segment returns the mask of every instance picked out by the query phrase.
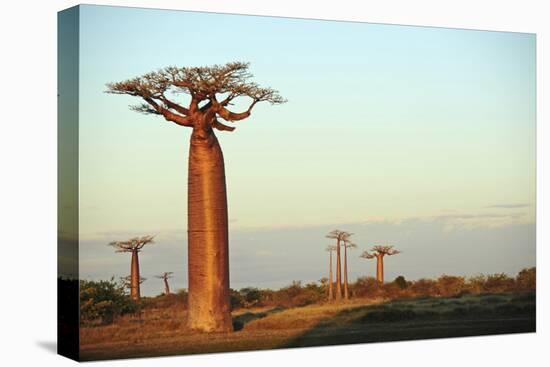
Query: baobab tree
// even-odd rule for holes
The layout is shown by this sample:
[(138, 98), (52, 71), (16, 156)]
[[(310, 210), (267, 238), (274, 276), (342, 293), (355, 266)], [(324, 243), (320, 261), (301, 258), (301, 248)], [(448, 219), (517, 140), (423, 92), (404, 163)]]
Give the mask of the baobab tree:
[(330, 301), (334, 298), (333, 289), (333, 260), (332, 262), (333, 257), (332, 254), (335, 249), (336, 251), (336, 246), (328, 245), (326, 249), (329, 253), (329, 268), (328, 289), (328, 300)]
[[(146, 114), (157, 115), (179, 126), (192, 128), (188, 162), (188, 292), (188, 326), (194, 330), (223, 332), (233, 330), (230, 309), (228, 241), (228, 214), (223, 153), (213, 130), (232, 132), (236, 127), (224, 124), (221, 120), (232, 123), (248, 118), (254, 106), (261, 101), (274, 105), (286, 102), (275, 89), (261, 87), (252, 81), (248, 63), (232, 62), (224, 65), (215, 65), (207, 67), (169, 67), (121, 82), (107, 84), (107, 93), (124, 94), (141, 98), (143, 102), (130, 108), (135, 111)], [(238, 100), (249, 104), (243, 112), (233, 112), (228, 107)], [(178, 102), (175, 97), (184, 97)]]
[(133, 300), (139, 302), (140, 298), (140, 281), (139, 258), (138, 254), (145, 245), (153, 243), (154, 236), (147, 235), (140, 237), (135, 237), (125, 241), (113, 241), (108, 245), (115, 247), (117, 252), (130, 252), (131, 254), (130, 290), (130, 295)]
[(350, 241), (349, 237), (343, 240), (344, 254), (344, 297), (346, 300), (349, 299), (348, 275), (347, 256), (347, 249), (353, 249), (357, 247), (358, 246), (354, 243)]
[(168, 281), (169, 278), (173, 278), (172, 277), (173, 272), (164, 272), (163, 274), (155, 276), (155, 277), (163, 280), (165, 288), (165, 293), (166, 295), (170, 294), (170, 289)]
[(377, 261), (376, 278), (378, 282), (383, 283), (384, 281), (384, 268), (383, 259), (385, 255), (390, 256), (395, 255), (401, 253), (401, 251), (394, 249), (392, 245), (374, 245), (370, 251), (365, 251), (359, 256), (363, 258), (370, 259), (376, 258)]
[(341, 259), (341, 247), (345, 240), (347, 240), (352, 234), (344, 231), (338, 230), (334, 230), (325, 236), (326, 238), (335, 239), (336, 241), (336, 283), (335, 298), (338, 302), (342, 297), (342, 292)]

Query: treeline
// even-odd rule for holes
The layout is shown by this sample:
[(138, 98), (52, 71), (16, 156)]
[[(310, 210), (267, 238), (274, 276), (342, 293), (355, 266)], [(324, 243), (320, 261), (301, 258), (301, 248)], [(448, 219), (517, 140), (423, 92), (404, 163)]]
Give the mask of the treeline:
[[(443, 275), (436, 279), (421, 279), (413, 281), (406, 280), (402, 275), (390, 282), (382, 283), (373, 277), (362, 277), (349, 284), (350, 297), (358, 299), (381, 299), (390, 300), (400, 298), (429, 297), (450, 297), (471, 294), (496, 293), (518, 293), (534, 291), (536, 286), (536, 268), (532, 267), (519, 272), (515, 278), (504, 274), (480, 275), (468, 278), (459, 276)], [(127, 287), (112, 278), (106, 281), (80, 281), (80, 317), (82, 325), (107, 324), (126, 314), (136, 315), (149, 309), (167, 309), (172, 308), (183, 309), (187, 308), (187, 291), (182, 290), (172, 294), (164, 294), (154, 297), (143, 297), (139, 303), (133, 300)], [(283, 308), (300, 307), (312, 304), (327, 303), (327, 295), (330, 289), (328, 279), (324, 278), (317, 282), (303, 284), (299, 281), (293, 281), (290, 285), (277, 290), (248, 287), (237, 290), (231, 289), (231, 309), (259, 307), (279, 307)]]
[[(349, 284), (350, 298), (374, 299), (378, 298), (389, 299), (434, 296), (449, 297), (468, 294), (497, 293), (526, 292), (535, 290), (536, 284), (536, 269), (533, 267), (519, 272), (515, 278), (504, 274), (480, 275), (468, 278), (460, 276), (443, 275), (436, 279), (421, 279), (414, 281), (408, 281), (402, 275), (390, 282), (382, 283), (373, 277), (359, 277), (356, 282)], [(294, 281), (291, 285), (278, 290), (262, 289), (248, 287), (231, 293), (231, 303), (233, 308), (244, 308), (256, 306), (265, 306), (298, 307), (316, 303), (325, 303), (330, 287), (328, 280), (324, 278), (317, 282), (303, 285), (298, 281)]]

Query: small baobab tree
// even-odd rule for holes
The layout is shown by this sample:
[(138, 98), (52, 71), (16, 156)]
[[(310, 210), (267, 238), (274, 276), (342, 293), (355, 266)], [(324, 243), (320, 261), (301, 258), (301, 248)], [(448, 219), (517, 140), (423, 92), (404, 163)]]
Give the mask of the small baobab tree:
[[(225, 332), (233, 330), (230, 308), (228, 237), (228, 216), (225, 174), (223, 154), (214, 131), (232, 132), (235, 127), (224, 124), (222, 120), (232, 123), (248, 118), (254, 106), (261, 102), (267, 102), (273, 105), (286, 102), (275, 89), (261, 87), (252, 81), (248, 63), (231, 62), (224, 65), (215, 65), (207, 67), (169, 67), (121, 82), (107, 84), (108, 93), (123, 94), (140, 98), (142, 103), (131, 107), (133, 111), (159, 116), (177, 125), (191, 129), (188, 165), (188, 196), (187, 200), (188, 216), (188, 325), (191, 329), (209, 332)], [(244, 111), (237, 113), (228, 108), (239, 100), (249, 106)]]
[(108, 244), (116, 248), (116, 252), (130, 252), (131, 254), (130, 290), (130, 295), (133, 300), (138, 301), (140, 300), (140, 280), (139, 257), (139, 253), (145, 245), (153, 243), (154, 236), (147, 235), (140, 237), (135, 237), (125, 241), (114, 241)]
[(155, 276), (157, 278), (162, 279), (164, 283), (165, 293), (166, 295), (170, 294), (170, 289), (168, 281), (168, 279), (172, 278), (172, 276), (173, 272), (164, 272), (163, 274)]
[(329, 268), (328, 289), (328, 299), (329, 301), (333, 300), (334, 296), (333, 287), (333, 258), (332, 254), (336, 249), (336, 247), (332, 245), (328, 245), (330, 246), (327, 246), (326, 251), (329, 252)]
[(385, 255), (390, 256), (395, 255), (401, 253), (401, 251), (394, 249), (392, 245), (374, 245), (370, 251), (365, 251), (359, 256), (366, 259), (371, 259), (376, 258), (377, 262), (376, 274), (376, 278), (378, 282), (383, 283), (384, 281), (384, 268), (383, 259)]
[(356, 244), (350, 241), (349, 237), (343, 240), (344, 254), (344, 297), (346, 300), (349, 299), (349, 295), (348, 276), (347, 253), (348, 248), (349, 249), (353, 249), (358, 248)]
[(336, 281), (335, 298), (338, 302), (342, 297), (342, 281), (341, 258), (341, 247), (345, 240), (346, 240), (352, 235), (351, 233), (339, 230), (334, 230), (325, 236), (327, 238), (336, 240), (336, 246), (335, 244), (336, 252)]

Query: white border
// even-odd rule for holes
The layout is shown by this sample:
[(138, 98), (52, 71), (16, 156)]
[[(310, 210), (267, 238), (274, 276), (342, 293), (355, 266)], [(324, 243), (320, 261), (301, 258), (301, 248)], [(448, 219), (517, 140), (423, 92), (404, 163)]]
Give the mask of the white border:
[[(12, 1), (0, 4), (0, 17), (2, 81), (0, 88), (2, 104), (0, 142), (0, 205), (3, 251), (1, 256), (0, 323), (1, 365), (33, 364), (63, 366), (73, 363), (49, 351), (55, 340), (56, 209), (56, 11), (78, 4), (73, 1)], [(119, 5), (234, 13), (361, 21), (384, 23), (511, 31), (537, 33), (538, 156), (537, 255), (539, 281), (537, 334), (449, 339), (260, 352), (235, 353), (97, 363), (106, 366), (130, 363), (136, 366), (154, 365), (231, 366), (298, 366), (303, 365), (332, 366), (341, 364), (379, 366), (407, 365), (438, 366), (495, 365), (499, 366), (540, 365), (547, 359), (548, 337), (548, 320), (542, 305), (547, 305), (548, 291), (544, 280), (549, 278), (547, 252), (544, 245), (548, 242), (548, 221), (544, 213), (549, 201), (544, 195), (544, 181), (548, 185), (548, 171), (543, 166), (549, 150), (542, 140), (548, 141), (548, 128), (544, 127), (544, 87), (548, 85), (548, 76), (541, 70), (548, 55), (547, 40), (550, 36), (544, 0), (496, 1), (390, 0), (381, 2), (341, 0), (328, 2), (297, 0), (237, 0), (233, 1), (193, 0), (123, 1), (94, 1), (98, 4)]]

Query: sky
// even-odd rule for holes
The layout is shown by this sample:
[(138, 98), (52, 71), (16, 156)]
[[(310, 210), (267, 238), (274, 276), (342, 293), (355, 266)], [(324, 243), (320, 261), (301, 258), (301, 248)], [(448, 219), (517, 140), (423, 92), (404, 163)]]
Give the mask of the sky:
[(103, 279), (128, 275), (130, 264), (129, 254), (116, 254), (106, 243), (144, 234), (156, 234), (156, 243), (144, 249), (140, 258), (146, 296), (161, 293), (163, 284), (153, 275), (173, 270), (172, 289), (186, 288), (187, 159), (190, 129), (172, 124), (157, 116), (145, 116), (129, 110), (128, 105), (141, 102), (134, 97), (107, 94), (105, 84), (130, 78), (170, 65), (197, 66), (247, 61), (257, 83), (277, 89), (289, 101), (283, 105), (257, 104), (250, 118), (236, 123), (234, 133), (217, 133), (225, 156), (229, 214), (231, 286), (283, 287), (293, 280), (315, 281), (328, 274), (328, 254), (323, 250), (331, 242), (323, 236), (334, 228), (351, 231), (359, 249), (350, 254), (350, 277), (374, 276), (375, 262), (358, 258), (359, 253), (377, 243), (392, 243), (404, 253), (386, 259), (386, 279), (404, 275), (408, 280), (447, 274), (469, 275), (503, 272), (513, 275), (523, 268), (535, 265), (535, 123), (535, 35), (528, 34), (204, 13), (84, 5), (80, 10), (79, 145), (80, 209), (80, 277), (87, 279)]

